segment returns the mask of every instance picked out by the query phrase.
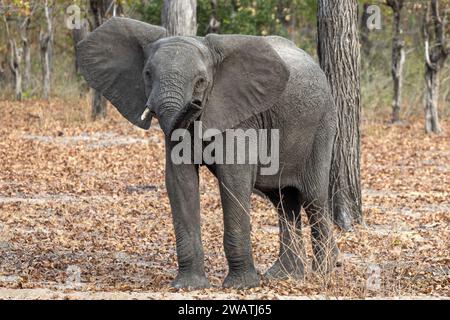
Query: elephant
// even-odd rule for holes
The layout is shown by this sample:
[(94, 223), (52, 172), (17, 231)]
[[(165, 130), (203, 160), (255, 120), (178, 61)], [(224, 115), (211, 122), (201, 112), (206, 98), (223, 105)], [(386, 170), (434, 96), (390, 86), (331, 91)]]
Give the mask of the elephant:
[(193, 123), (200, 120), (203, 129), (215, 129), (217, 134), (224, 136), (228, 129), (276, 129), (279, 133), (279, 156), (280, 169), (273, 175), (261, 175), (262, 163), (218, 163), (205, 165), (218, 180), (222, 207), (224, 228), (223, 245), (228, 264), (228, 273), (223, 282), (223, 288), (248, 288), (260, 286), (261, 278), (255, 267), (251, 243), (250, 199), (253, 193), (263, 194), (277, 208), (279, 224), (279, 251), (277, 259), (263, 276), (269, 279), (304, 279), (304, 263), (292, 245), (301, 233), (300, 213), (303, 207), (311, 227), (311, 239), (314, 256), (313, 267), (319, 272), (329, 272), (335, 264), (338, 253), (328, 212), (328, 187), (333, 145), (337, 129), (337, 112), (325, 74), (313, 59), (289, 40), (276, 36), (223, 35), (209, 34), (205, 37), (189, 36), (168, 36), (164, 28), (131, 19), (114, 17), (96, 29), (77, 45), (77, 61), (82, 74), (90, 86), (100, 91), (129, 122), (143, 129), (149, 129), (153, 117), (157, 119), (165, 136), (166, 158), (165, 181), (171, 208), (176, 241), (178, 273), (171, 285), (176, 288), (204, 289), (210, 286), (205, 271), (200, 225), (199, 167), (204, 164), (188, 163), (174, 164), (170, 153), (177, 144), (169, 137), (178, 129), (192, 130)]

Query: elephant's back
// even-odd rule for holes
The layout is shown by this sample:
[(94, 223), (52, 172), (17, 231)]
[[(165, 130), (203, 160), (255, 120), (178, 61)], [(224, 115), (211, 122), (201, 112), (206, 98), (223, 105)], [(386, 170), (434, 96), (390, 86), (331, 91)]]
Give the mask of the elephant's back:
[(305, 124), (313, 122), (322, 116), (324, 112), (334, 112), (335, 108), (332, 99), (331, 93), (326, 76), (320, 67), (309, 54), (303, 50), (298, 48), (293, 42), (278, 36), (270, 36), (265, 38), (268, 43), (272, 46), (289, 69), (290, 73), (290, 77), (285, 90), (279, 102), (278, 108), (289, 108), (283, 113), (290, 114), (291, 119), (293, 115), (297, 114), (296, 120), (302, 120)]
[(319, 73), (323, 74), (319, 66), (310, 55), (303, 50), (299, 48), (291, 41), (281, 37), (277, 36), (268, 36), (264, 38), (272, 47), (278, 54), (286, 64), (291, 72), (295, 74), (301, 71), (314, 70)]
[[(283, 175), (286, 174), (287, 183), (294, 183), (296, 172), (300, 172), (310, 160), (312, 151), (317, 139), (328, 139), (333, 136), (336, 110), (325, 74), (311, 56), (304, 51), (298, 48), (290, 41), (280, 37), (266, 37), (266, 39), (287, 65), (290, 71), (290, 77), (285, 90), (270, 114), (275, 127), (280, 129), (280, 161), (283, 167)], [(266, 181), (271, 178), (259, 178)]]

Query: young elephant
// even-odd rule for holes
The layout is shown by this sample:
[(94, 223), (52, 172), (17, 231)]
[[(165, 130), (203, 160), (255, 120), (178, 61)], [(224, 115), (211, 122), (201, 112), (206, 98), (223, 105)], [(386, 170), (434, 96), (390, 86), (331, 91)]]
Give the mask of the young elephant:
[(327, 212), (328, 186), (332, 147), (336, 129), (336, 112), (325, 75), (312, 58), (289, 41), (279, 37), (260, 37), (237, 35), (209, 35), (205, 37), (167, 37), (163, 28), (124, 18), (113, 18), (94, 31), (78, 45), (77, 54), (78, 63), (88, 84), (98, 90), (132, 123), (144, 129), (149, 129), (152, 116), (156, 116), (166, 136), (166, 184), (170, 200), (176, 239), (179, 273), (172, 285), (177, 288), (200, 288), (209, 286), (204, 269), (204, 256), (200, 233), (199, 180), (197, 164), (174, 164), (170, 156), (175, 144), (170, 137), (176, 129), (187, 128), (192, 131), (193, 120), (202, 120), (203, 129), (215, 129), (220, 136), (230, 128), (251, 129), (279, 129), (279, 157), (280, 170), (274, 175), (261, 175), (262, 164), (207, 164), (219, 182), (224, 218), (224, 247), (230, 270), (224, 282), (224, 287), (244, 288), (258, 286), (260, 281), (253, 262), (250, 234), (250, 198), (253, 191), (265, 194), (278, 209), (280, 230), (280, 249), (278, 259), (265, 275), (272, 279), (303, 276), (303, 266), (293, 247), (294, 240), (300, 233), (300, 210), (304, 208), (312, 228), (312, 238), (316, 269), (327, 272), (334, 263), (338, 250), (334, 241)]

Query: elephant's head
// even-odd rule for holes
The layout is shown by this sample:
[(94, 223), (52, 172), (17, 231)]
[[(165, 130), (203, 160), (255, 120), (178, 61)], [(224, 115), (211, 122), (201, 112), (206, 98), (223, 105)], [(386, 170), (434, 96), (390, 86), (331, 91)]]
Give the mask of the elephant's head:
[(287, 67), (272, 47), (260, 37), (233, 35), (228, 36), (210, 35), (204, 38), (196, 37), (166, 37), (166, 30), (162, 28), (126, 18), (113, 18), (94, 31), (78, 45), (77, 58), (83, 74), (90, 86), (100, 91), (119, 111), (128, 120), (141, 128), (149, 129), (153, 114), (157, 117), (165, 134), (169, 135), (175, 128), (187, 127), (194, 119), (202, 119), (204, 129), (213, 128), (223, 131), (228, 128), (232, 128), (248, 118), (273, 106), (285, 88), (289, 75)]

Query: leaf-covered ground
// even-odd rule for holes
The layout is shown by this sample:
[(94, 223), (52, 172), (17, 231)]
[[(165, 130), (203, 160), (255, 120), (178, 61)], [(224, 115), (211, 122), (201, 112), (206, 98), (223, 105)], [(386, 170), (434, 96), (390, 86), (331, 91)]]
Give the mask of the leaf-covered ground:
[[(176, 274), (175, 242), (166, 190), (164, 184), (164, 148), (162, 132), (154, 128), (147, 132), (134, 128), (110, 108), (108, 120), (94, 123), (88, 121), (88, 109), (84, 100), (78, 103), (59, 101), (49, 103), (29, 101), (22, 103), (0, 102), (0, 253), (0, 298), (7, 298), (14, 289), (51, 289), (60, 298), (71, 293), (73, 298), (96, 297), (94, 293), (125, 295), (131, 293), (143, 298), (198, 297), (274, 298), (294, 296), (327, 297), (450, 296), (450, 139), (448, 122), (443, 121), (444, 134), (437, 136), (428, 136), (423, 133), (421, 119), (411, 120), (401, 126), (390, 126), (381, 122), (363, 125), (362, 174), (365, 226), (357, 226), (353, 233), (337, 233), (338, 244), (342, 252), (343, 265), (326, 278), (308, 272), (305, 281), (263, 282), (262, 287), (249, 290), (223, 290), (220, 285), (227, 271), (222, 245), (223, 227), (221, 209), (216, 181), (205, 169), (201, 176), (202, 227), (207, 273), (214, 288), (195, 292), (176, 292), (168, 286)], [(263, 273), (275, 259), (278, 248), (277, 212), (264, 200), (255, 195), (252, 210), (252, 234), (254, 255), (258, 270)], [(309, 228), (305, 225), (303, 237), (310, 255)]]

